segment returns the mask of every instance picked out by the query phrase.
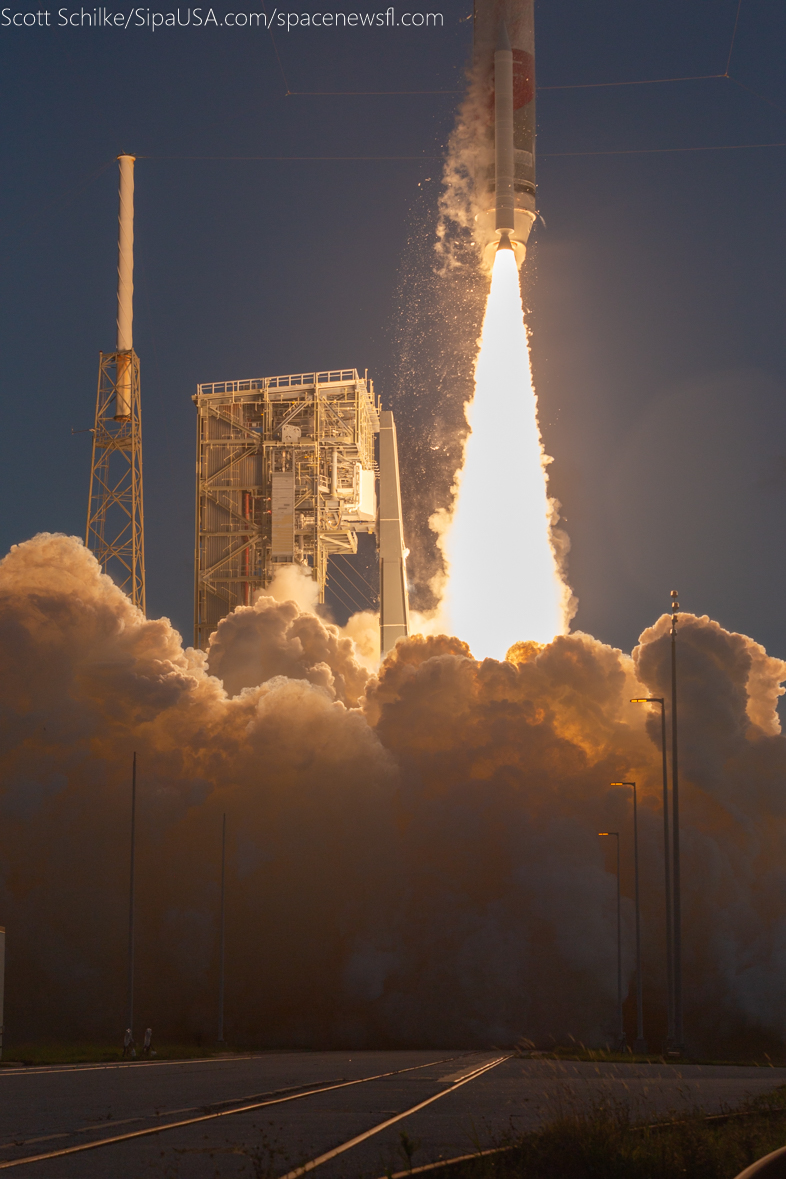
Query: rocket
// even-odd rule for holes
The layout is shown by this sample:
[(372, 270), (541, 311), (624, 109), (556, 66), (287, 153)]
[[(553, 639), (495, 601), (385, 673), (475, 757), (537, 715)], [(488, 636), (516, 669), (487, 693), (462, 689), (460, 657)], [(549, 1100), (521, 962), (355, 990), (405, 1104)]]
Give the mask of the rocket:
[(513, 248), (519, 267), (524, 260), (527, 241), (536, 216), (535, 159), (535, 101), (534, 0), (475, 0), (475, 69), (485, 93), (493, 96), (488, 109), (487, 134), (493, 144), (492, 160), (486, 175), (477, 177), (482, 193), (482, 208), (476, 219), (486, 261), (491, 262), (498, 248)]

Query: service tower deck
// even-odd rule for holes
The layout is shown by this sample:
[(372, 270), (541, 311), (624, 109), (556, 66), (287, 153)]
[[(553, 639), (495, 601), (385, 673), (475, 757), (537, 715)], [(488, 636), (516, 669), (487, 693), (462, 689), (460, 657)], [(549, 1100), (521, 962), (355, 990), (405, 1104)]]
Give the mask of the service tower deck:
[(355, 554), (358, 532), (378, 532), (375, 437), (380, 428), (380, 408), (370, 380), (351, 368), (199, 385), (194, 399), (197, 409), (197, 483), (195, 559), (195, 645), (203, 649), (221, 619), (239, 605), (252, 605), (258, 592), (269, 587), (279, 567), (292, 563), (307, 568), (318, 585), (320, 602), (324, 597), (330, 554)]

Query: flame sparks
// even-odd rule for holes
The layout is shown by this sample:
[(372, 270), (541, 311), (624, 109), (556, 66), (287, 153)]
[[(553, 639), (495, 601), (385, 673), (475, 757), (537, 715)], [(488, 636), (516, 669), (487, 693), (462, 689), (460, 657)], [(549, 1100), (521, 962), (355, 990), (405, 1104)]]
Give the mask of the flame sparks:
[(465, 408), (472, 431), (466, 445), (455, 511), (442, 545), (450, 568), (445, 603), (454, 633), (468, 642), (476, 658), (503, 658), (510, 645), (520, 639), (546, 643), (566, 630), (564, 611), (567, 590), (559, 574), (550, 538), (550, 510), (544, 457), (537, 417), (537, 402), (531, 378), (528, 345), (515, 258), (511, 250), (500, 250), (496, 255), (475, 372), (475, 397)]

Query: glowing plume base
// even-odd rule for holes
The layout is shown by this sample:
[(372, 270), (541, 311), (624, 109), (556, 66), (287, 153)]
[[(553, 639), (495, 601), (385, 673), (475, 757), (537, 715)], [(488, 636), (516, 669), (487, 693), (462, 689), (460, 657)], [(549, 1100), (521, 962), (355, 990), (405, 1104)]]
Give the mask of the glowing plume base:
[(465, 410), (472, 431), (467, 440), (454, 517), (442, 541), (449, 571), (444, 607), (454, 634), (468, 642), (476, 658), (501, 658), (517, 639), (547, 643), (566, 630), (564, 606), (567, 590), (560, 576), (550, 536), (552, 510), (547, 491), (546, 460), (541, 443), (516, 262), (513, 252), (504, 249), (496, 254), (475, 374), (475, 397)]

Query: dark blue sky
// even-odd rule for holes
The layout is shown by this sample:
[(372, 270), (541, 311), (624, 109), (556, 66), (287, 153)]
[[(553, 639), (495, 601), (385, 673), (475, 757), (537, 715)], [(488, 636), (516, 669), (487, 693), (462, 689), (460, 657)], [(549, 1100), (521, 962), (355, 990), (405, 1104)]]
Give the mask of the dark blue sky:
[[(98, 352), (114, 347), (117, 152), (137, 153), (137, 193), (136, 345), (142, 369), (149, 614), (168, 614), (190, 642), (192, 616), (194, 389), (196, 382), (351, 365), (376, 374), (383, 399), (396, 378), (395, 297), (415, 219), (435, 201), (442, 153), (460, 95), (288, 97), (288, 90), (459, 90), (471, 46), (470, 0), (418, 0), (399, 9), (444, 12), (443, 29), (301, 30), (275, 33), (286, 85), (269, 34), (260, 29), (0, 28), (2, 194), (0, 339), (2, 550), (40, 530), (84, 531), (90, 435), (70, 433), (92, 425)], [(786, 411), (784, 147), (672, 152), (654, 150), (786, 142), (786, 8), (775, 0), (742, 0), (729, 79), (539, 92), (539, 205), (545, 218), (529, 266), (536, 379), (554, 489), (562, 501), (572, 542), (571, 579), (581, 603), (576, 625), (627, 649), (679, 588), (683, 607), (747, 632), (785, 656)], [(537, 0), (538, 77), (541, 88), (725, 73), (739, 0), (627, 1)], [(183, 158), (185, 156), (415, 156), (416, 160), (329, 162)], [(245, 1), (216, 7), (217, 14), (258, 8)], [(286, 1), (295, 13), (324, 6)]]

